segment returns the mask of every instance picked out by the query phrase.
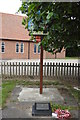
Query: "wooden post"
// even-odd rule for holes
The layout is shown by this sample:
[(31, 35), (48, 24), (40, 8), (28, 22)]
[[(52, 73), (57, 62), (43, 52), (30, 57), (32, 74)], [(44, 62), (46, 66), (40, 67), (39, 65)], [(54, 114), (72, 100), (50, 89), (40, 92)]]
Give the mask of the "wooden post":
[[(43, 46), (41, 44), (41, 48), (40, 59), (40, 94), (42, 94), (43, 90)], [(41, 37), (41, 42), (43, 38), (44, 37)]]

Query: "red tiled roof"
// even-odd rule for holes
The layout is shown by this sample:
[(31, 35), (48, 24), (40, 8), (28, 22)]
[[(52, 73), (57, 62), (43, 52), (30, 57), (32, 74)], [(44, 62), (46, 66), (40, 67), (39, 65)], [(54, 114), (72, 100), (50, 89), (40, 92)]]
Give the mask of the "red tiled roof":
[(27, 41), (25, 40), (30, 40), (29, 31), (26, 29), (25, 28), (22, 24), (22, 22), (23, 16), (10, 14), (2, 13), (0, 13), (0, 38), (7, 39), (23, 40)]

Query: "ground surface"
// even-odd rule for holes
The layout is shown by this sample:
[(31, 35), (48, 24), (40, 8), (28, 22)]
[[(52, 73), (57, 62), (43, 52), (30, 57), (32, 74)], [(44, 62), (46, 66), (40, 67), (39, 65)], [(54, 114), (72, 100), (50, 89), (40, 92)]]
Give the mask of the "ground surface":
[[(21, 97), (20, 94), (24, 88), (21, 86), (16, 86), (14, 90), (12, 92), (10, 97), (7, 101), (6, 106), (2, 111), (2, 117), (5, 118), (33, 118), (31, 112), (32, 114), (32, 106), (34, 102), (33, 99), (31, 102), (31, 98), (29, 101), (24, 100), (26, 101), (21, 100), (23, 99), (18, 100), (19, 97)], [(58, 87), (52, 90), (55, 92), (58, 92), (54, 94), (58, 94), (59, 96), (60, 97), (64, 99), (61, 99), (57, 97), (57, 101), (56, 98), (56, 96), (53, 102), (52, 100), (53, 103), (62, 105), (71, 106), (77, 108), (78, 106), (78, 101), (75, 100), (73, 96), (69, 93), (67, 89), (62, 87), (63, 86)], [(79, 110), (75, 109), (71, 110), (70, 110), (72, 118), (79, 118)], [(26, 99), (27, 99), (28, 94), (22, 97), (25, 97), (26, 96), (25, 100)], [(51, 87), (53, 88), (56, 86)], [(48, 116), (47, 118), (49, 118)], [(32, 95), (33, 97), (33, 94)]]
[(52, 101), (56, 102), (61, 101), (63, 102), (64, 99), (63, 98), (60, 94), (58, 90), (56, 89), (58, 88), (43, 88), (43, 94), (40, 94), (39, 92), (39, 88), (31, 88), (23, 87), (21, 88), (22, 90), (19, 95), (18, 100), (22, 102), (25, 102), (23, 101), (28, 102), (45, 102)]
[[(58, 62), (63, 63), (80, 63), (80, 59), (43, 59), (43, 63), (47, 62), (45, 63), (50, 62), (54, 62), (57, 63), (55, 62), (60, 63)], [(7, 62), (40, 62), (40, 59), (15, 59), (11, 60), (0, 60), (0, 61)]]

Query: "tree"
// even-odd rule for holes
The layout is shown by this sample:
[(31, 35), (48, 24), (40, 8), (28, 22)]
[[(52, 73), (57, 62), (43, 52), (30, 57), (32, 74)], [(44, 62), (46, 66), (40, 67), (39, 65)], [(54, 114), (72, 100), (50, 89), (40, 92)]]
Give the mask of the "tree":
[(64, 46), (64, 48), (72, 47), (78, 49), (80, 49), (80, 34), (79, 36), (80, 30), (80, 13), (79, 15), (80, 7), (80, 2), (66, 2), (68, 3), (62, 2), (55, 2), (57, 3), (51, 2), (36, 2), (38, 3), (32, 2), (23, 2), (22, 5), (19, 10), (20, 10), (28, 16), (28, 17), (23, 20), (23, 24), (25, 25), (25, 28), (28, 28), (28, 22), (31, 20), (33, 24), (33, 31), (39, 31), (48, 32), (48, 34), (44, 39), (41, 44), (43, 45), (43, 47), (46, 51), (54, 53), (55, 52), (60, 52)]

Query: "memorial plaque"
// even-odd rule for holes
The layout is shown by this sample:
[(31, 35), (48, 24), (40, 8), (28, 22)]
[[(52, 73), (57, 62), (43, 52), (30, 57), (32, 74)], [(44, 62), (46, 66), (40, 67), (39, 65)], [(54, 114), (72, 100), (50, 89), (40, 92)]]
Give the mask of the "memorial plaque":
[(36, 103), (36, 110), (49, 110), (49, 104), (47, 103)]
[(52, 116), (52, 112), (51, 108), (50, 103), (35, 103), (32, 107), (32, 115), (35, 116)]

